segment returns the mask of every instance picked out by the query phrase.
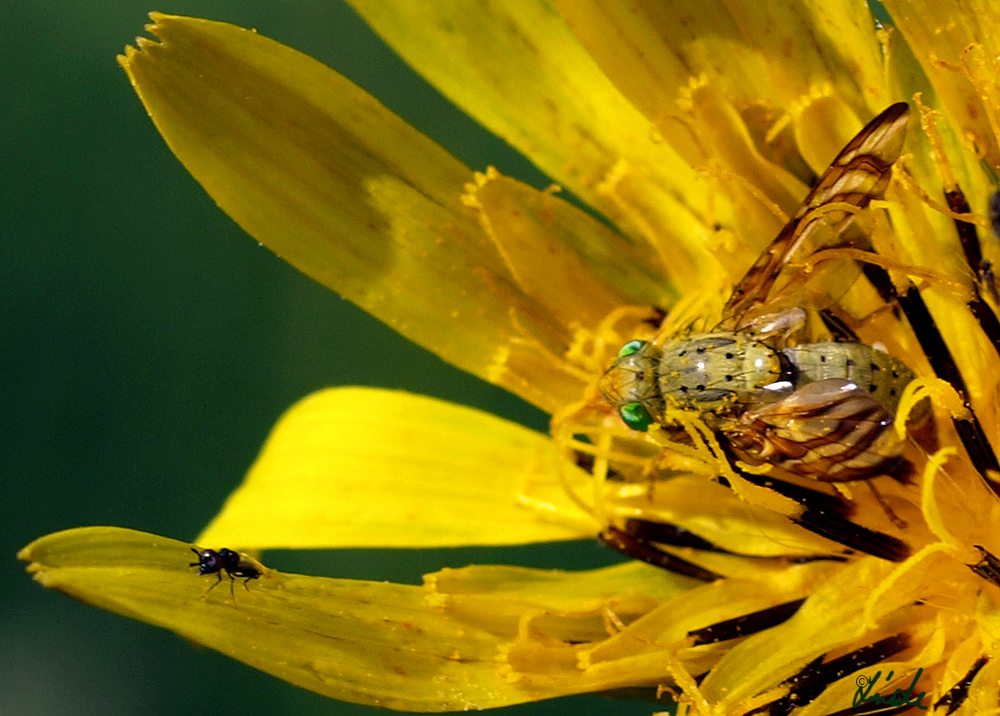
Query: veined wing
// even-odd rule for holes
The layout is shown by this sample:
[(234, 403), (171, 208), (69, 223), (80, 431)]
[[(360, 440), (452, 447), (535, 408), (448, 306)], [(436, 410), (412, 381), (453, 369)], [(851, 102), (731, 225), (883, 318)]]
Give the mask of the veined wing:
[(725, 321), (723, 325), (728, 330), (736, 329), (752, 308), (765, 302), (775, 288), (784, 267), (790, 262), (804, 259), (820, 249), (842, 247), (870, 250), (869, 237), (857, 229), (853, 213), (847, 210), (819, 211), (826, 205), (841, 203), (863, 209), (874, 199), (881, 199), (890, 180), (892, 167), (902, 151), (910, 109), (906, 103), (897, 103), (890, 106), (865, 126), (840, 152), (789, 221), (736, 286), (724, 310)]
[(731, 434), (732, 444), (743, 457), (778, 465), (798, 475), (826, 482), (853, 481), (887, 475), (905, 481), (913, 470), (912, 465), (903, 457), (904, 445), (895, 435), (892, 416), (884, 406), (851, 380), (835, 378), (806, 384), (780, 401), (752, 407), (743, 414)]

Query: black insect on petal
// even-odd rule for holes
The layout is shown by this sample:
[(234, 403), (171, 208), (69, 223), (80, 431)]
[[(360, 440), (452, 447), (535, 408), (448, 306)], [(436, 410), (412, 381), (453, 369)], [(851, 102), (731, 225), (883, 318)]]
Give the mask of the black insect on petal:
[(198, 561), (189, 563), (189, 566), (198, 567), (197, 575), (202, 576), (212, 574), (217, 574), (217, 581), (210, 586), (206, 593), (216, 587), (221, 582), (224, 571), (231, 581), (231, 593), (235, 605), (235, 596), (233, 589), (236, 577), (244, 578), (244, 587), (249, 591), (248, 582), (253, 579), (259, 579), (265, 569), (258, 562), (235, 551), (225, 548), (217, 551), (210, 549), (199, 550), (193, 547), (191, 549), (198, 557)]

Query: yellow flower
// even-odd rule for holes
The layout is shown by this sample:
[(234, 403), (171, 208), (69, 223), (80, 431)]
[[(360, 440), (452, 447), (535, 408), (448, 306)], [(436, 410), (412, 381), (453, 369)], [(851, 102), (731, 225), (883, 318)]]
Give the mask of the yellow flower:
[[(697, 714), (838, 713), (881, 698), (972, 713), (997, 712), (1000, 579), (997, 464), (1000, 343), (993, 271), (1000, 254), (985, 214), (1000, 159), (999, 11), (989, 5), (886, 1), (896, 28), (878, 26), (862, 3), (825, 0), (759, 5), (573, 2), (351, 3), (408, 62), (490, 130), (507, 140), (589, 210), (491, 171), (475, 174), (335, 72), (254, 32), (203, 20), (154, 15), (156, 42), (141, 40), (120, 61), (173, 152), (228, 214), (281, 257), (451, 363), (517, 394), (553, 415), (551, 438), (476, 411), (406, 394), (359, 388), (326, 390), (293, 407), (279, 423), (245, 482), (195, 543), (212, 549), (496, 545), (594, 536), (667, 567), (637, 562), (581, 573), (475, 566), (428, 575), (421, 587), (282, 574), (248, 558), (192, 555), (188, 544), (117, 528), (81, 528), (44, 537), (21, 551), (38, 581), (89, 603), (167, 628), (305, 688), (340, 699), (420, 712), (494, 707), (576, 693), (634, 689), (671, 696)], [(840, 248), (818, 263), (789, 265), (788, 298), (833, 298), (843, 329), (902, 358), (917, 373), (897, 411), (911, 473), (843, 483), (788, 478), (767, 461), (734, 456), (708, 413), (671, 413), (684, 430), (628, 431), (597, 393), (598, 380), (626, 339), (655, 337), (656, 307), (670, 309), (666, 331), (712, 327), (732, 289), (807, 194), (807, 187), (866, 121), (897, 101), (910, 101), (913, 120), (887, 196), (861, 212), (849, 198), (820, 210), (856, 221), (878, 255)], [(850, 259), (887, 278), (880, 291), (843, 276)], [(920, 397), (934, 401), (934, 424), (917, 429)], [(231, 593), (204, 590), (225, 576), (245, 581)]]

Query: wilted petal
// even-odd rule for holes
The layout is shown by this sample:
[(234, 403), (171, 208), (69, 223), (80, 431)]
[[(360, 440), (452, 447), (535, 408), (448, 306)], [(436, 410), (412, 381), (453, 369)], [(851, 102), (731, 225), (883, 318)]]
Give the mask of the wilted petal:
[(409, 393), (363, 388), (339, 388), (316, 393), (291, 408), (277, 425), (245, 480), (198, 539), (199, 544), (235, 546), (243, 549), (365, 547), (427, 547), (517, 544), (588, 537), (597, 533), (597, 523), (567, 496), (566, 483), (578, 489), (590, 478), (557, 452), (549, 437), (480, 411)]

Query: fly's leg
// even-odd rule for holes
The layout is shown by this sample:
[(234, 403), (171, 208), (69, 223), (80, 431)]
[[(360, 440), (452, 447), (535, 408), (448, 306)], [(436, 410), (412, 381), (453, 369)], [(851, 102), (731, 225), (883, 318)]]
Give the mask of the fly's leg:
[(887, 517), (898, 529), (903, 530), (908, 526), (908, 523), (897, 515), (892, 509), (881, 493), (880, 493), (873, 480), (867, 480), (867, 485), (878, 503)]

